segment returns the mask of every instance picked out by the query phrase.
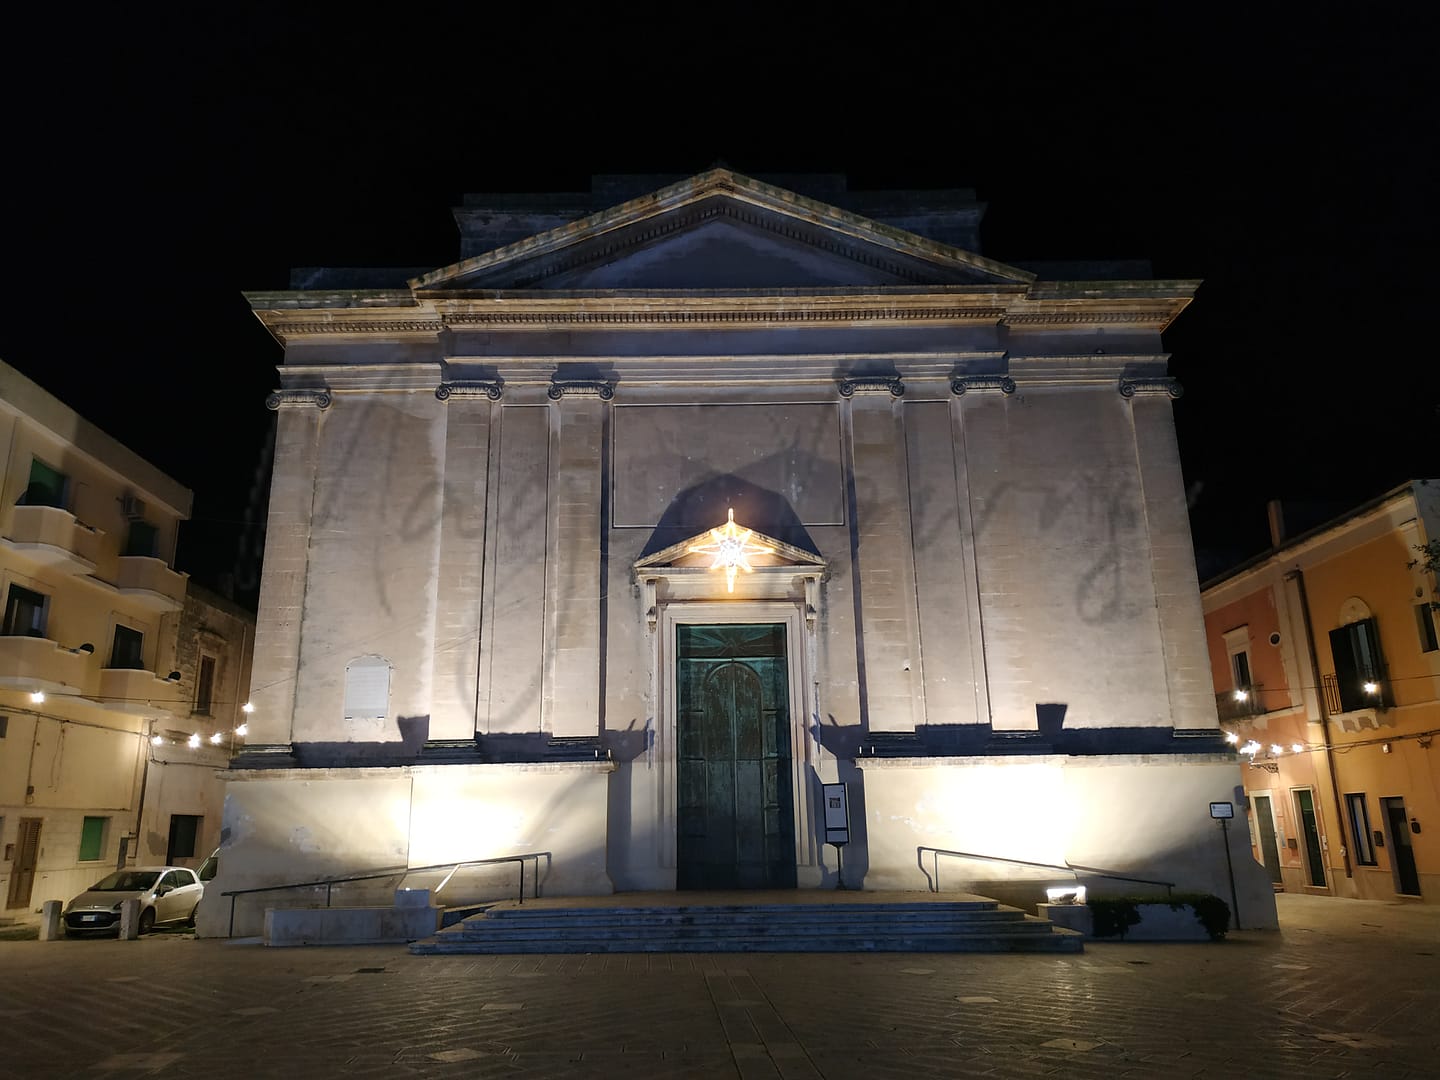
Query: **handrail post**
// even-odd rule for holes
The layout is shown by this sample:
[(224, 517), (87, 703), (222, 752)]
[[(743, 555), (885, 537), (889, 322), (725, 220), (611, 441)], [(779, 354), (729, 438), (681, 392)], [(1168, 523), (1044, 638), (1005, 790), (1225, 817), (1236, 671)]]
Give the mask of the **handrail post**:
[(519, 884), (518, 903), (523, 904), (523, 883), (524, 875), (523, 871), (524, 861), (521, 859), (516, 861), (519, 869)]
[(229, 930), (226, 938), (233, 938), (234, 920), (236, 898), (234, 894), (231, 895)]
[(333, 885), (333, 882), (326, 882), (327, 894), (327, 900), (326, 904), (327, 910), (331, 905), (331, 901)]

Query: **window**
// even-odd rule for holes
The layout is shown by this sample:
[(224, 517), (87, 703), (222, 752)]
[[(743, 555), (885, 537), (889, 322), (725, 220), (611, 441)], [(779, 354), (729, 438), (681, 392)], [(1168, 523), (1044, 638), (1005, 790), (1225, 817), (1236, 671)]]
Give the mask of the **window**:
[(1440, 650), (1440, 635), (1437, 635), (1436, 615), (1435, 610), (1428, 601), (1415, 605), (1414, 609), (1422, 652), (1432, 652)]
[(1348, 793), (1344, 796), (1350, 820), (1352, 850), (1356, 864), (1370, 866), (1377, 865), (1371, 834), (1365, 797), (1364, 793)]
[(87, 816), (83, 819), (78, 860), (82, 862), (100, 861), (103, 857), (105, 837), (109, 823), (109, 817)]
[(69, 488), (69, 478), (58, 470), (36, 459), (32, 459), (29, 481), (26, 488), (19, 501), (23, 505), (35, 505), (65, 508), (68, 500)]
[(18, 636), (45, 637), (49, 598), (42, 594), (12, 583), (9, 588), (3, 625), (3, 636)]
[(1247, 689), (1252, 685), (1252, 681), (1249, 664), (1248, 652), (1242, 651), (1231, 655), (1232, 672), (1235, 690)]
[(379, 656), (368, 656), (356, 659), (347, 665), (344, 694), (344, 717), (348, 720), (383, 719), (387, 716), (390, 678), (390, 663)]
[(1347, 712), (1383, 704), (1383, 682), (1385, 669), (1379, 643), (1378, 628), (1375, 618), (1370, 617), (1330, 631), (1329, 637), (1335, 665), (1336, 686), (1342, 711)]
[(4, 715), (0, 715), (0, 739), (6, 738), (8, 733), (8, 723), (9, 717)]
[(215, 678), (216, 662), (214, 656), (202, 655), (200, 661), (197, 677), (194, 712), (199, 714), (210, 715), (212, 706), (213, 690)]
[(138, 556), (155, 557), (158, 549), (158, 527), (143, 521), (137, 520), (130, 522), (125, 546), (122, 552), (123, 556)]
[(143, 650), (144, 637), (142, 632), (117, 624), (115, 628), (115, 634), (110, 665), (111, 668), (145, 669)]
[(197, 837), (202, 817), (195, 815), (185, 815), (175, 814), (171, 816), (166, 861), (172, 863), (179, 859), (194, 857)]

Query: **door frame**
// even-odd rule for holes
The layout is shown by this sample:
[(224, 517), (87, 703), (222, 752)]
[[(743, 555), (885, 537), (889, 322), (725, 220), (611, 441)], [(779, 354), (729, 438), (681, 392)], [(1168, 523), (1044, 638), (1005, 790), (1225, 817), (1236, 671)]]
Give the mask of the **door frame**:
[(811, 824), (809, 774), (814, 772), (815, 746), (807, 719), (813, 711), (812, 670), (813, 631), (808, 630), (799, 604), (794, 601), (668, 601), (660, 612), (655, 670), (663, 710), (656, 741), (662, 822), (657, 834), (660, 865), (670, 871), (678, 869), (678, 799), (679, 777), (677, 680), (678, 625), (785, 624), (793, 821), (798, 885), (807, 884), (803, 868), (816, 866), (816, 851)]
[[(1333, 886), (1333, 873), (1327, 862), (1328, 846), (1322, 811), (1313, 786), (1299, 785), (1290, 788), (1291, 806), (1296, 818), (1295, 824), (1300, 858), (1303, 889), (1330, 892)], [(1312, 818), (1314, 822), (1316, 845), (1320, 861), (1318, 867), (1324, 883), (1317, 885), (1310, 880), (1313, 875), (1313, 862), (1307, 841), (1305, 815), (1299, 800), (1301, 791), (1310, 796)]]
[(1390, 815), (1391, 803), (1397, 804), (1402, 818), (1402, 826), (1408, 830), (1408, 813), (1402, 795), (1380, 797), (1379, 804), (1382, 812), (1384, 833), (1389, 847), (1389, 858), (1395, 895), (1409, 897), (1422, 896), (1418, 862), (1415, 858), (1413, 844), (1406, 835), (1403, 846), (1409, 850), (1411, 864), (1416, 878), (1416, 892), (1410, 893), (1404, 892), (1400, 862), (1401, 838), (1397, 837)]

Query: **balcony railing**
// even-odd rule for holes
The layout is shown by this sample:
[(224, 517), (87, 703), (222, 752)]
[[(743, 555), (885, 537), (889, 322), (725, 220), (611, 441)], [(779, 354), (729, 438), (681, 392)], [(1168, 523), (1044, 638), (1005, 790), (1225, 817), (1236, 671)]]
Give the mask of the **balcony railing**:
[(120, 593), (156, 611), (166, 612), (179, 610), (183, 605), (186, 588), (186, 575), (170, 569), (162, 559), (144, 556), (123, 556), (118, 559), (118, 571), (116, 585)]
[(11, 508), (12, 522), (8, 535), (3, 538), (6, 547), (31, 561), (75, 574), (90, 574), (95, 568), (94, 563), (85, 557), (85, 541), (89, 539), (89, 530), (79, 525), (72, 514), (61, 508), (39, 505), (18, 505)]
[(1257, 683), (1250, 686), (1216, 694), (1217, 711), (1222, 722), (1243, 720), (1265, 714), (1268, 710), (1263, 701), (1264, 688)]
[(1386, 709), (1390, 704), (1389, 686), (1384, 673), (1362, 673), (1355, 677), (1354, 686), (1343, 686), (1335, 672), (1322, 676), (1322, 685), (1327, 711), (1331, 715), (1370, 709)]

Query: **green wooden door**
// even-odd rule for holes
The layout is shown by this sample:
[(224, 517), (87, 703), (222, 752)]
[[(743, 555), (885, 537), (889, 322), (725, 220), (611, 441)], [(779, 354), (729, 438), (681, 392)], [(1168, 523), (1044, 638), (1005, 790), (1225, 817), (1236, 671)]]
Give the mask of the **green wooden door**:
[(679, 756), (678, 889), (793, 888), (796, 882), (785, 629), (783, 624), (678, 626), (677, 650)]

